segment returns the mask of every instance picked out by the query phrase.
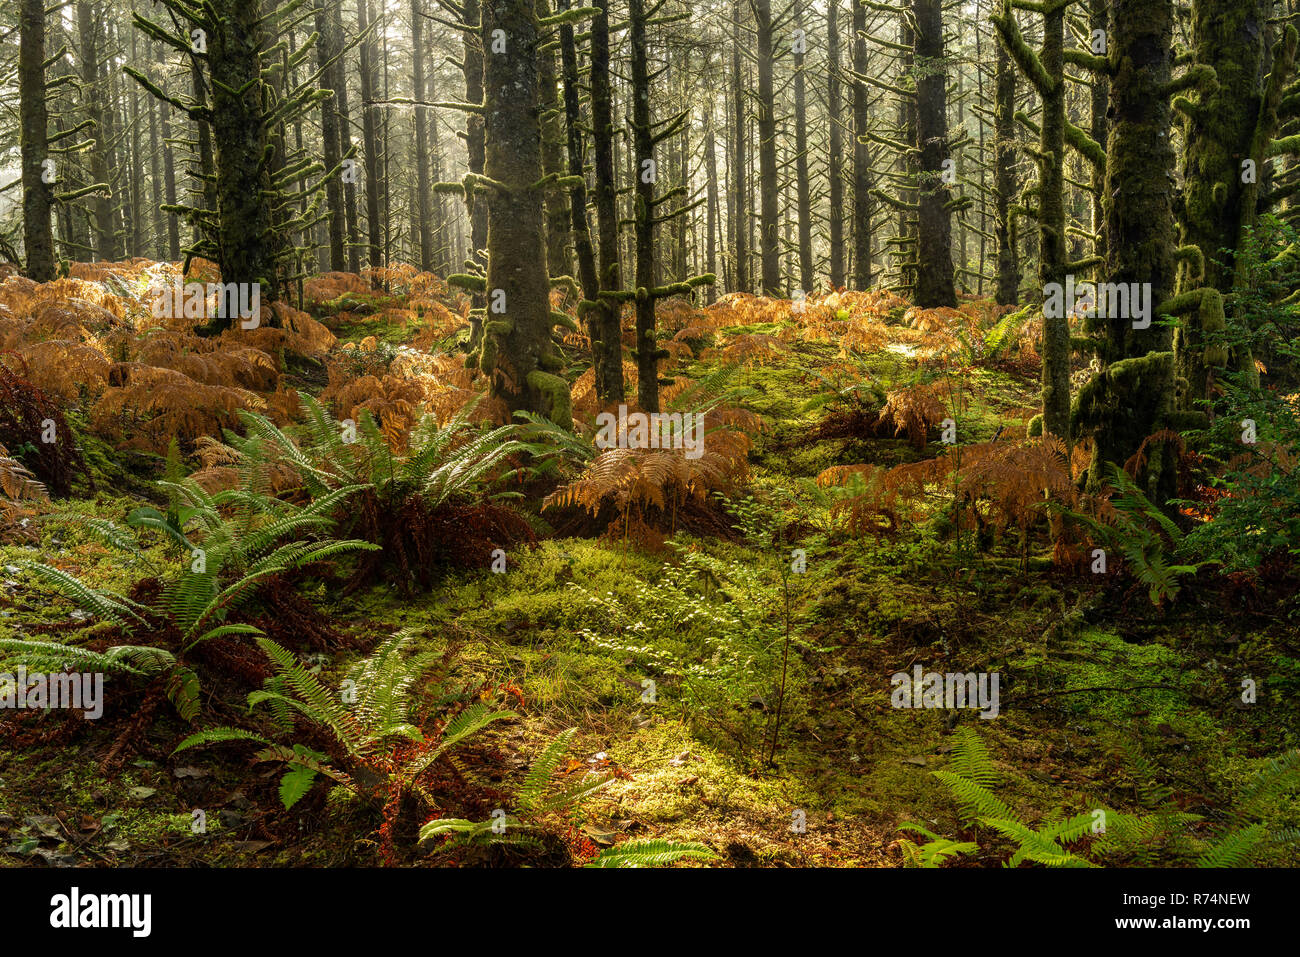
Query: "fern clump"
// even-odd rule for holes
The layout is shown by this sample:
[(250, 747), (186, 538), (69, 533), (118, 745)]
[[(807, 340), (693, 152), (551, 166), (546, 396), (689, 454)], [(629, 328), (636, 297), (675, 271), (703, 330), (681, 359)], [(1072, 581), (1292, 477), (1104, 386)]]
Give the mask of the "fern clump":
[(486, 567), (494, 550), (536, 541), (530, 525), (503, 501), (515, 494), (501, 489), (513, 458), (526, 450), (515, 425), (483, 430), (471, 425), (472, 405), (464, 406), (443, 425), (431, 414), (425, 414), (395, 452), (398, 438), (378, 426), (367, 409), (356, 422), (336, 420), (318, 400), (303, 394), (305, 421), (296, 439), (263, 416), (246, 412), (241, 417), (247, 436), (226, 432), (226, 443), (207, 442), (202, 453), (207, 466), (193, 477), (206, 488), (255, 483), (260, 487), (301, 490), (324, 507), (344, 532), (376, 547), (357, 564), (348, 588), (353, 589), (386, 575), (404, 588), (431, 586), (438, 567), (451, 563), (471, 567)]
[[(1242, 792), (1242, 803), (1232, 816), (1234, 821), (1205, 837), (1193, 835), (1192, 827), (1202, 820), (1199, 815), (1183, 812), (1171, 805), (1169, 791), (1148, 791), (1148, 803), (1161, 802), (1155, 810), (1140, 814), (1125, 813), (1101, 806), (1061, 818), (1053, 817), (1036, 826), (1027, 823), (993, 791), (999, 778), (978, 732), (964, 726), (956, 731), (948, 768), (931, 773), (946, 786), (958, 806), (961, 819), (967, 827), (983, 826), (1016, 846), (1004, 866), (1015, 867), (1027, 862), (1050, 867), (1093, 867), (1105, 862), (1131, 861), (1146, 866), (1177, 864), (1201, 867), (1237, 867), (1248, 863), (1269, 844), (1297, 844), (1295, 829), (1272, 832), (1262, 821), (1247, 822), (1250, 816), (1258, 814), (1260, 799), (1295, 787), (1300, 778), (1300, 752), (1290, 752), (1259, 772)], [(899, 842), (910, 866), (935, 867), (958, 854), (973, 854), (979, 849), (977, 843), (952, 841), (915, 824), (903, 824), (900, 829), (930, 838), (923, 846), (906, 839)]]
[[(264, 688), (248, 695), (250, 709), (266, 705), (273, 736), (227, 725), (201, 731), (182, 740), (173, 754), (198, 746), (231, 742), (252, 742), (261, 746), (254, 758), (285, 765), (279, 796), (286, 810), (298, 803), (320, 777), (331, 779), (383, 813), (384, 848), (391, 850), (393, 831), (404, 799), (411, 797), (434, 809), (440, 806), (428, 777), (435, 766), (489, 724), (515, 717), (515, 713), (480, 700), (435, 716), (420, 717), (416, 690), (440, 656), (414, 650), (415, 633), (401, 630), (352, 668), (339, 689), (330, 686), (298, 657), (265, 636), (255, 639), (276, 670)], [(330, 740), (328, 753), (317, 751), (290, 739), (299, 721), (304, 721)]]
[[(351, 489), (343, 489), (307, 505), (291, 504), (246, 487), (210, 494), (193, 480), (159, 482), (171, 501), (167, 514), (149, 505), (134, 510), (127, 518), (127, 529), (107, 519), (73, 513), (50, 515), (47, 520), (73, 522), (95, 539), (156, 574), (145, 582), (159, 583), (149, 604), (94, 586), (61, 569), (36, 560), (19, 564), (29, 576), (69, 601), (94, 621), (108, 624), (127, 637), (144, 636), (171, 647), (127, 643), (115, 645), (94, 660), (108, 673), (140, 677), (166, 675), (162, 688), (184, 721), (192, 721), (199, 711), (199, 678), (194, 666), (195, 651), (214, 640), (261, 634), (260, 628), (236, 620), (288, 574), (348, 553), (375, 548), (367, 542), (326, 537), (334, 524), (328, 513)], [(0, 639), (0, 652), (7, 651), (9, 659), (30, 669), (76, 667), (89, 661), (87, 650), (66, 642)], [(139, 529), (160, 533), (180, 557), (180, 571), (164, 578), (136, 540)]]

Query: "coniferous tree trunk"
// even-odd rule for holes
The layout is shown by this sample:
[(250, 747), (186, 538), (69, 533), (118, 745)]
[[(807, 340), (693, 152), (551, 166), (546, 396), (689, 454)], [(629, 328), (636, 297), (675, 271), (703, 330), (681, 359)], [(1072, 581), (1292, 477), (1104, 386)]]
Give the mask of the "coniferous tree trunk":
[(736, 290), (747, 293), (751, 291), (749, 260), (749, 228), (750, 216), (747, 180), (747, 152), (745, 96), (741, 67), (741, 0), (732, 0), (732, 22), (733, 34), (732, 61), (734, 141), (734, 174), (730, 197), (735, 236)]
[[(199, 184), (193, 191), (202, 195), (201, 208), (216, 214), (218, 207), (216, 179), (216, 166), (211, 127), (207, 122), (196, 122), (199, 165)], [(207, 88), (198, 57), (191, 57), (191, 78), (193, 98), (199, 109), (208, 109)], [(198, 222), (193, 222), (194, 232), (191, 242), (196, 243), (202, 238), (202, 230)]]
[(332, 0), (318, 0), (315, 10), (315, 24), (319, 36), (317, 49), (318, 67), (322, 72), (321, 83), (326, 88), (333, 89), (333, 97), (321, 100), (322, 157), (328, 174), (326, 185), (326, 206), (329, 216), (328, 232), (329, 240), (329, 270), (340, 271), (347, 269), (345, 246), (346, 215), (344, 205), (344, 188), (340, 168), (341, 159), (340, 150), (339, 118), (337, 102), (338, 92), (332, 85), (337, 81), (336, 65), (330, 65), (339, 57), (342, 48), (339, 36), (333, 30), (328, 6)]
[[(1108, 139), (1109, 73), (1099, 72), (1093, 75), (1090, 92), (1090, 135), (1093, 141), (1104, 145)], [(1091, 228), (1097, 239), (1094, 250), (1095, 255), (1105, 257), (1104, 167), (1090, 163), (1091, 169)], [(1090, 0), (1090, 26), (1094, 37), (1100, 34), (1105, 37), (1108, 25), (1108, 0)]]
[(46, 282), (55, 278), (54, 246), (51, 222), (52, 182), (47, 182), (48, 136), (48, 119), (44, 70), (45, 52), (45, 13), (43, 0), (23, 0), (20, 11), (19, 72), (21, 177), (23, 194), (23, 231), (26, 261), (25, 275), (38, 282)]
[[(616, 173), (610, 59), (610, 24), (607, 10), (603, 8), (593, 17), (591, 35), (591, 106), (594, 164), (594, 202), (597, 218), (598, 285), (601, 292), (622, 290), (622, 278), (620, 260)], [(597, 301), (593, 344), (600, 352), (598, 394), (606, 403), (622, 403), (625, 393), (622, 364), (621, 305), (618, 300), (602, 295)]]
[(425, 99), (425, 68), (422, 28), (424, 19), (421, 0), (411, 0), (412, 36), (412, 77), (414, 106), (414, 131), (416, 178), (415, 208), (418, 219), (414, 239), (418, 239), (418, 253), (420, 269), (428, 273), (434, 269), (433, 203), (430, 180), (429, 141), (425, 108), (420, 105)]
[(810, 187), (806, 104), (805, 43), (796, 46), (794, 53), (795, 136), (799, 266), (800, 286), (806, 294), (811, 294), (816, 286), (813, 257), (811, 191)]
[[(100, 65), (97, 35), (99, 12), (89, 0), (78, 0), (77, 14), (82, 97), (90, 120), (94, 143), (89, 152), (90, 175), (93, 182), (108, 184), (110, 180), (108, 155), (110, 134), (105, 92), (100, 81)], [(94, 195), (89, 204), (92, 219), (95, 254), (99, 260), (114, 260), (116, 256), (113, 222), (114, 218), (112, 198), (108, 189)]]
[(827, 0), (827, 101), (829, 185), (829, 276), (831, 287), (838, 289), (845, 284), (844, 260), (843, 213), (843, 148), (841, 119), (842, 99), (840, 77), (839, 0)]
[(572, 426), (569, 385), (555, 372), (563, 363), (551, 343), (550, 281), (546, 270), (543, 201), (538, 182), (542, 177), (542, 136), (539, 112), (538, 66), (539, 28), (532, 0), (487, 0), (482, 7), (485, 167), (476, 185), (488, 207), (487, 315), (477, 359), (479, 367), (490, 378), (493, 397), (502, 399), (512, 411), (530, 411), (547, 417), (566, 429)]
[(759, 160), (759, 210), (761, 265), (761, 291), (765, 296), (781, 296), (780, 242), (778, 216), (779, 199), (774, 80), (774, 45), (771, 0), (751, 0), (757, 32), (757, 120)]
[[(1039, 147), (1036, 157), (1039, 173), (1035, 194), (1038, 203), (1032, 213), (1039, 226), (1039, 278), (1041, 287), (1064, 287), (1069, 263), (1066, 244), (1066, 221), (1064, 199), (1064, 173), (1066, 120), (1065, 57), (1064, 52), (1065, 13), (1070, 0), (1050, 0), (1041, 6), (1044, 40), (1039, 52), (1032, 50), (1023, 38), (1015, 19), (1012, 0), (1006, 0), (1000, 13), (992, 17), (1003, 43), (1038, 93), (1042, 103)], [(1043, 315), (1042, 376), (1043, 430), (1070, 442), (1070, 368), (1071, 348), (1068, 312), (1058, 315)]]
[[(376, 97), (376, 55), (373, 38), (368, 32), (370, 18), (368, 0), (357, 0), (358, 27), (363, 37), (359, 45), (360, 63), (361, 108), (364, 139), (365, 161), (363, 173), (365, 188), (369, 267), (377, 270), (382, 264), (382, 221), (380, 215), (383, 158), (375, 108), (372, 104)], [(372, 277), (372, 283), (378, 285), (378, 277)]]
[[(336, 112), (340, 147), (340, 156), (342, 160), (354, 159), (347, 78), (348, 72), (344, 55), (340, 55), (334, 66), (330, 88), (334, 90), (334, 104)], [(360, 253), (361, 239), (359, 222), (355, 167), (352, 175), (345, 175), (343, 181), (345, 218), (346, 222), (346, 248), (347, 270), (356, 273), (360, 271)], [(329, 7), (330, 25), (338, 51), (344, 51), (346, 44), (346, 36), (343, 25), (342, 10), (342, 0), (326, 0)]]
[(1013, 210), (1019, 188), (1016, 166), (1015, 133), (1016, 72), (1005, 46), (998, 43), (996, 67), (995, 116), (995, 232), (997, 252), (996, 301), (1001, 305), (1015, 305), (1019, 303), (1020, 265)]
[[(271, 209), (265, 198), (271, 191), (270, 171), (264, 160), (267, 144), (263, 96), (260, 81), (260, 54), (265, 48), (259, 0), (218, 0), (214, 5), (222, 28), (208, 38), (208, 61), (212, 76), (211, 126), (215, 155), (219, 253), (222, 282), (260, 286), (260, 302), (266, 304), (278, 298)], [(211, 318), (206, 331), (215, 333), (233, 325), (233, 309), (227, 308), (224, 315)]]
[[(542, 123), (543, 175), (563, 176), (567, 168), (565, 157), (564, 108), (560, 101), (554, 53), (553, 49), (539, 50), (539, 86), (541, 98)], [(546, 227), (548, 272), (554, 276), (566, 276), (572, 273), (570, 249), (571, 208), (562, 190), (553, 188), (547, 190), (544, 196)], [(548, 0), (537, 0), (536, 5), (539, 19), (551, 15)]]
[[(1242, 279), (1236, 265), (1224, 251), (1237, 249), (1259, 216), (1262, 184), (1266, 181), (1271, 138), (1279, 131), (1280, 107), (1295, 63), (1295, 43), (1288, 28), (1271, 52), (1268, 45), (1268, 19), (1273, 5), (1265, 0), (1197, 0), (1192, 7), (1192, 41), (1195, 64), (1213, 70), (1217, 85), (1196, 101), (1184, 96), (1173, 101), (1182, 116), (1185, 141), (1184, 166), (1183, 241), (1198, 248), (1200, 261), (1183, 265), (1181, 286), (1185, 290), (1202, 286), (1230, 293)], [(1202, 321), (1188, 321), (1177, 331), (1175, 343), (1179, 376), (1186, 380), (1185, 407), (1193, 408), (1208, 395), (1214, 367), (1224, 365), (1229, 357), (1207, 343)], [(1232, 362), (1236, 370), (1257, 381), (1251, 350), (1241, 347)], [(1294, 117), (1300, 104), (1290, 88), (1288, 107)]]
[(912, 11), (915, 23), (915, 52), (918, 63), (917, 94), (918, 198), (915, 303), (922, 308), (955, 307), (957, 303), (952, 254), (952, 225), (945, 171), (950, 159), (947, 124), (947, 89), (941, 0), (913, 0)]
[[(163, 179), (160, 168), (159, 116), (161, 105), (151, 96), (147, 102), (150, 151), (151, 219), (152, 235), (150, 255), (160, 259), (164, 254), (162, 247), (165, 228), (163, 221)], [(152, 55), (153, 43), (146, 43), (146, 50)]]
[[(563, 101), (567, 150), (568, 175), (573, 181), (569, 191), (569, 214), (579, 275), (584, 301), (578, 310), (586, 322), (588, 336), (591, 340), (597, 397), (603, 399), (607, 384), (606, 363), (610, 354), (601, 341), (605, 329), (601, 326), (607, 304), (602, 304), (600, 294), (601, 286), (587, 216), (587, 203), (577, 49), (573, 26), (567, 22), (559, 27), (563, 81)], [(559, 9), (563, 11), (569, 9), (569, 0), (560, 0)]]
[[(173, 150), (169, 147), (164, 150), (163, 161), (164, 187), (165, 202), (169, 207), (177, 205), (177, 183)], [(169, 260), (174, 262), (180, 259), (180, 244), (179, 219), (175, 212), (168, 211), (166, 215), (167, 241), (167, 255)], [(178, 132), (173, 121), (173, 109), (169, 104), (161, 107), (165, 120), (164, 137), (174, 138)]]
[(658, 375), (658, 350), (654, 332), (656, 326), (654, 300), (650, 292), (655, 285), (654, 229), (655, 185), (657, 180), (651, 124), (646, 26), (643, 0), (629, 0), (630, 53), (633, 109), (632, 116), (632, 137), (635, 162), (635, 271), (636, 355), (638, 371), (638, 405), (643, 412), (659, 412)]
[[(869, 289), (873, 283), (871, 201), (872, 179), (870, 152), (867, 136), (869, 119), (867, 90), (864, 80), (855, 78), (853, 84), (854, 149), (853, 154), (853, 287), (860, 290)], [(866, 9), (862, 3), (855, 2), (852, 6), (852, 70), (861, 77), (867, 74)]]
[[(465, 0), (464, 7), (465, 15), (464, 22), (475, 29), (464, 34), (463, 72), (465, 77), (466, 101), (472, 103), (484, 102), (484, 55), (480, 0)], [(483, 269), (486, 265), (481, 251), (486, 249), (488, 237), (488, 214), (486, 205), (467, 195), (470, 226), (470, 251), (468, 259)], [(485, 167), (485, 127), (483, 115), (471, 112), (467, 117), (466, 138), (468, 172), (482, 175)], [(479, 295), (474, 300), (475, 308), (482, 308), (484, 300)], [(477, 329), (472, 329), (478, 320), (471, 319), (472, 341), (477, 338)]]
[[(1106, 277), (1109, 284), (1125, 286), (1151, 284), (1150, 317), (1137, 317), (1131, 297), (1129, 309), (1102, 310), (1086, 327), (1099, 335), (1097, 354), (1102, 369), (1082, 388), (1073, 412), (1080, 435), (1092, 435), (1096, 444), (1087, 486), (1100, 490), (1106, 464), (1123, 466), (1148, 436), (1169, 425), (1174, 409), (1175, 385), (1171, 330), (1159, 323), (1159, 307), (1174, 292), (1176, 276), (1173, 167), (1176, 159), (1170, 136), (1172, 114), (1166, 89), (1172, 76), (1173, 0), (1110, 0), (1112, 61), (1123, 65), (1112, 76), (1109, 111), (1111, 122), (1106, 154)], [(1148, 463), (1140, 476), (1152, 501), (1163, 502), (1175, 493), (1176, 471), (1159, 443), (1148, 447)]]
[[(715, 142), (713, 102), (710, 98), (705, 107), (704, 129), (705, 145), (706, 193), (707, 208), (706, 221), (706, 254), (705, 271), (711, 274), (716, 274), (716, 249), (718, 240), (720, 212), (719, 187)], [(712, 303), (716, 297), (715, 287), (711, 284), (706, 291), (706, 304)]]

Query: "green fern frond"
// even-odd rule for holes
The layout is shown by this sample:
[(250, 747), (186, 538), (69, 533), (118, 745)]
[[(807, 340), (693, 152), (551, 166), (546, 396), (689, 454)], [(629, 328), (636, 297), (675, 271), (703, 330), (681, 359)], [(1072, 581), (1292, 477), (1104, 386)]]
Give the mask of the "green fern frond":
[(693, 842), (678, 842), (662, 839), (646, 839), (627, 842), (601, 851), (599, 855), (585, 866), (591, 868), (654, 867), (669, 865), (683, 859), (714, 860), (719, 856), (704, 844)]
[(961, 726), (955, 731), (947, 770), (987, 789), (995, 786), (998, 782), (998, 775), (992, 764), (992, 760), (978, 732), (968, 726)]
[(233, 741), (251, 741), (263, 744), (271, 743), (261, 736), (238, 728), (224, 726), (203, 730), (187, 737), (173, 749), (172, 755), (196, 746)]
[(271, 660), (279, 673), (305, 707), (304, 713), (317, 723), (329, 729), (343, 746), (354, 755), (365, 754), (374, 742), (367, 739), (357, 721), (336, 698), (336, 693), (324, 685), (319, 678), (304, 667), (295, 655), (265, 636), (256, 638), (259, 645)]
[(931, 773), (946, 785), (959, 806), (964, 820), (969, 821), (982, 817), (1010, 820), (1015, 820), (1017, 815), (988, 789), (975, 782), (947, 770), (940, 770)]
[(1019, 849), (1011, 860), (1010, 866), (1017, 866), (1021, 860), (1026, 859), (1052, 867), (1094, 867), (1090, 862), (1062, 848), (1053, 841), (1029, 827), (1015, 820), (991, 818), (981, 818), (981, 822), (1019, 843)]
[(31, 669), (62, 670), (66, 667), (82, 668), (109, 673), (124, 673), (142, 676), (161, 673), (174, 664), (174, 656), (165, 650), (146, 646), (121, 645), (110, 648), (102, 653), (68, 644), (25, 639), (0, 638), (0, 651), (17, 652), (15, 660)]
[(1267, 836), (1267, 827), (1261, 823), (1255, 823), (1242, 828), (1233, 830), (1218, 840), (1195, 861), (1198, 868), (1227, 868), (1243, 866), (1249, 861)]
[(146, 623), (141, 614), (143, 607), (123, 596), (116, 595), (90, 586), (73, 576), (55, 567), (37, 562), (23, 562), (18, 565), (45, 582), (87, 614), (97, 618), (114, 622), (129, 632)]
[(569, 747), (571, 741), (578, 729), (574, 727), (560, 732), (554, 736), (533, 763), (519, 791), (517, 800), (520, 808), (524, 810), (531, 810), (540, 805), (552, 784), (552, 778)]

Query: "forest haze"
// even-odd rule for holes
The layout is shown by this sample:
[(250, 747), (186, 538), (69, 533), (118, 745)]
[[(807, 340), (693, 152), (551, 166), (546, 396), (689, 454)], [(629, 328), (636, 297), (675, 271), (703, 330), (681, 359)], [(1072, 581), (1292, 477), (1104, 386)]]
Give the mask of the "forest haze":
[(0, 13), (0, 861), (12, 867), (444, 867), (1291, 868), (1300, 859), (1300, 1), (1279, 0), (625, 0), (592, 7), (554, 0), (11, 0)]

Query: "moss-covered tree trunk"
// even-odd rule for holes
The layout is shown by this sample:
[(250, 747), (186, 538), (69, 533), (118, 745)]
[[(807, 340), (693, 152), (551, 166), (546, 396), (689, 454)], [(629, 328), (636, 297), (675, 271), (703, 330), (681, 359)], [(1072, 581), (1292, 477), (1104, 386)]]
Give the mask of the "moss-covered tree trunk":
[[(1182, 96), (1174, 102), (1183, 118), (1186, 143), (1184, 161), (1183, 242), (1198, 247), (1200, 261), (1188, 261), (1182, 269), (1181, 284), (1184, 290), (1207, 286), (1228, 294), (1236, 281), (1232, 255), (1257, 217), (1259, 186), (1265, 175), (1267, 141), (1277, 129), (1276, 105), (1265, 102), (1269, 68), (1268, 21), (1273, 5), (1267, 0), (1198, 0), (1192, 6), (1192, 41), (1195, 64), (1214, 69), (1217, 84), (1196, 100)], [(1187, 382), (1183, 402), (1188, 409), (1207, 397), (1213, 367), (1223, 365), (1228, 356), (1206, 345), (1206, 318), (1198, 313), (1186, 319), (1175, 336), (1178, 375)], [(1287, 72), (1294, 56), (1283, 43), (1279, 48), (1277, 69)], [(1239, 369), (1253, 373), (1253, 356), (1244, 348), (1236, 358)]]
[(951, 163), (947, 119), (947, 77), (941, 0), (913, 0), (912, 13), (915, 24), (915, 48), (917, 140), (919, 167), (917, 171), (918, 210), (917, 217), (917, 259), (914, 303), (923, 308), (956, 307), (949, 184)]
[(1012, 215), (1014, 204), (1019, 190), (1015, 151), (1015, 126), (1016, 72), (1005, 46), (998, 44), (995, 72), (995, 178), (994, 182), (995, 204), (995, 236), (997, 257), (996, 300), (1000, 305), (1017, 305), (1019, 300), (1020, 264)]
[[(1173, 8), (1171, 0), (1110, 0), (1111, 45), (1110, 124), (1105, 181), (1106, 283), (1140, 289), (1149, 283), (1149, 315), (1139, 315), (1130, 297), (1130, 309), (1110, 309), (1087, 322), (1087, 328), (1098, 336), (1097, 354), (1102, 369), (1081, 390), (1076, 406), (1076, 425), (1081, 435), (1091, 435), (1097, 444), (1087, 486), (1099, 489), (1106, 464), (1125, 465), (1149, 435), (1169, 426), (1174, 408), (1175, 382), (1171, 331), (1160, 323), (1156, 310), (1174, 292), (1176, 276), (1173, 167), (1176, 159), (1170, 135), (1172, 118), (1168, 89), (1172, 72)], [(1163, 444), (1153, 443), (1147, 450), (1147, 465), (1138, 475), (1152, 501), (1163, 502), (1175, 493), (1176, 472)]]
[[(260, 300), (264, 305), (278, 298), (269, 194), (271, 190), (270, 164), (259, 58), (266, 45), (259, 19), (262, 14), (260, 0), (222, 0), (216, 6), (221, 27), (208, 40), (208, 59), (212, 80), (212, 134), (215, 154), (219, 263), (223, 282), (260, 286)], [(229, 307), (209, 322), (207, 332), (216, 332), (231, 326), (235, 312)]]
[[(600, 289), (615, 291), (623, 288), (620, 262), (610, 63), (610, 26), (607, 8), (603, 8), (593, 17), (591, 35), (591, 104), (594, 164), (594, 197), (597, 216), (597, 246)], [(621, 329), (621, 302), (601, 295), (592, 324), (593, 349), (597, 352), (598, 396), (607, 402), (618, 403), (624, 400)]]
[[(1066, 243), (1065, 184), (1066, 91), (1065, 74), (1065, 14), (1072, 0), (1047, 0), (1033, 7), (1042, 14), (1043, 44), (1037, 53), (1026, 44), (1014, 17), (1013, 0), (1005, 0), (1001, 12), (992, 19), (1006, 48), (1038, 93), (1042, 103), (1039, 147), (1036, 158), (1039, 172), (1036, 190), (1037, 205), (1033, 212), (1039, 226), (1039, 281), (1044, 290), (1054, 286), (1064, 288), (1069, 262)], [(1068, 310), (1046, 310), (1043, 322), (1042, 375), (1043, 430), (1070, 442), (1070, 369), (1071, 349)]]
[(658, 377), (658, 349), (655, 334), (656, 322), (653, 292), (655, 282), (654, 233), (655, 183), (657, 179), (649, 97), (649, 73), (646, 33), (646, 19), (643, 0), (629, 0), (629, 31), (632, 92), (632, 143), (636, 174), (634, 189), (636, 356), (638, 372), (638, 405), (643, 412), (659, 412)]
[(553, 347), (542, 196), (542, 152), (538, 81), (539, 28), (532, 0), (488, 0), (482, 7), (485, 154), (483, 177), (473, 180), (488, 209), (487, 311), (477, 358), (478, 367), (490, 377), (492, 396), (503, 400), (512, 411), (525, 410), (546, 416), (565, 428), (571, 427), (569, 388), (564, 379), (554, 374), (562, 364)]
[(48, 120), (44, 71), (45, 51), (45, 14), (43, 0), (23, 0), (20, 11), (19, 74), (21, 175), (23, 195), (23, 231), (26, 261), (25, 275), (38, 282), (46, 282), (56, 278), (51, 217), (53, 175), (47, 175), (48, 143)]

